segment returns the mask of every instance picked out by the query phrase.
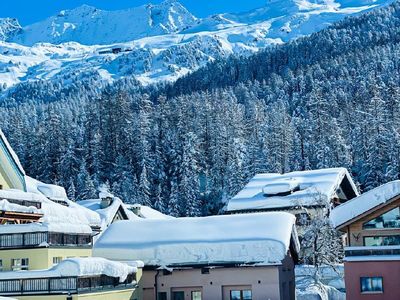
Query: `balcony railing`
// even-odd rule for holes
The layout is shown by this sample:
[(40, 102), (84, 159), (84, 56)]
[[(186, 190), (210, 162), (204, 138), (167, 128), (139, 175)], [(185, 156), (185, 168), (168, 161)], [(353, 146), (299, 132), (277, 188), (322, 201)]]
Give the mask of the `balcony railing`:
[(20, 205), (28, 207), (32, 206), (38, 208), (36, 209), (41, 209), (42, 205), (42, 203), (37, 201), (21, 200), (13, 199), (1, 198), (0, 200), (2, 200), (4, 199), (11, 203)]
[(127, 279), (123, 283), (119, 282), (119, 278), (112, 277), (104, 275), (87, 277), (68, 277), (46, 278), (30, 278), (12, 279), (0, 280), (0, 296), (7, 296), (29, 295), (48, 294), (76, 294), (108, 289), (123, 288), (129, 288), (134, 287), (136, 279), (136, 274), (133, 273), (128, 275)]
[(56, 246), (91, 247), (92, 243), (92, 236), (87, 234), (66, 234), (62, 233), (42, 232), (34, 232), (30, 233), (25, 233), (3, 234), (0, 235), (0, 249), (21, 248), (27, 248), (49, 246)]
[(346, 247), (345, 250), (345, 257), (364, 256), (381, 256), (400, 255), (400, 246), (374, 246), (364, 247), (360, 246), (362, 247)]

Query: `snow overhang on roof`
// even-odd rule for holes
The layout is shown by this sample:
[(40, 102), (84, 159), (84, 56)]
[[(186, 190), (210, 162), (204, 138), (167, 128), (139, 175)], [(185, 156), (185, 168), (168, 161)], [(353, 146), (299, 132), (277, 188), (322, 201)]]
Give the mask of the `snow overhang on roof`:
[[(283, 212), (271, 212), (267, 213), (243, 214), (194, 218), (144, 219), (136, 221), (120, 221), (113, 224), (104, 232), (94, 246), (93, 255), (121, 261), (134, 257), (138, 257), (148, 266), (171, 266), (250, 263), (259, 264), (280, 264), (287, 254), (293, 239), (297, 239), (297, 235), (292, 233), (295, 229), (295, 217), (291, 214)], [(298, 252), (298, 241), (295, 241), (294, 249)]]
[(366, 213), (381, 205), (391, 201), (395, 198), (400, 197), (400, 180), (387, 183), (369, 191), (337, 207), (331, 211), (330, 216), (331, 221), (334, 226), (339, 229), (351, 222), (357, 219)]
[(124, 282), (129, 274), (136, 273), (138, 268), (142, 264), (139, 260), (136, 265), (112, 261), (97, 257), (91, 257), (89, 258), (72, 258), (64, 260), (49, 270), (25, 271), (0, 272), (0, 280), (9, 279), (22, 279), (41, 278), (78, 277), (102, 275), (118, 278), (120, 282)]
[(300, 171), (282, 174), (267, 173), (254, 176), (250, 181), (237, 195), (230, 199), (225, 208), (226, 212), (241, 211), (262, 210), (288, 208), (301, 206), (306, 207), (311, 207), (317, 205), (322, 200), (329, 201), (338, 196), (337, 193), (340, 187), (341, 193), (347, 193), (350, 199), (358, 195), (358, 191), (348, 171), (344, 168), (331, 168), (318, 170)]

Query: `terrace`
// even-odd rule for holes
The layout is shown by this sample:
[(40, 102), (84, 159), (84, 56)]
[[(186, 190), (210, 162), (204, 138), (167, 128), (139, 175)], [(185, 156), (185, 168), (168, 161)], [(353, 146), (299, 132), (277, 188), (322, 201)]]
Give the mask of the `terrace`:
[(78, 294), (105, 290), (124, 289), (136, 287), (136, 273), (132, 273), (127, 276), (126, 281), (120, 282), (119, 278), (105, 275), (87, 276), (70, 276), (35, 278), (30, 278), (6, 279), (0, 280), (0, 296), (6, 296), (33, 295), (41, 295), (50, 294), (54, 295), (61, 294)]
[(45, 247), (86, 247), (90, 248), (92, 245), (92, 236), (89, 234), (69, 234), (65, 233), (43, 232), (29, 232), (25, 233), (20, 233), (0, 234), (0, 249), (26, 248)]

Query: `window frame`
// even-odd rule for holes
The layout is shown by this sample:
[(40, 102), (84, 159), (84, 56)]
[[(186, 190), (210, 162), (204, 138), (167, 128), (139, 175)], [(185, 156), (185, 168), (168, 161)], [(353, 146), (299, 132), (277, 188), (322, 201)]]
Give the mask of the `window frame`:
[[(360, 279), (360, 293), (363, 294), (380, 294), (384, 293), (384, 287), (383, 276), (361, 276)], [(363, 280), (367, 280), (365, 279), (370, 280), (370, 284), (373, 289), (373, 279), (380, 279), (381, 285), (380, 283), (381, 289), (382, 290), (363, 290)]]
[(250, 300), (254, 299), (253, 298), (252, 294), (252, 290), (250, 289), (233, 289), (229, 291), (229, 296), (230, 300), (237, 300), (233, 298), (232, 297), (232, 292), (238, 292), (240, 293), (240, 297), (239, 300), (248, 300), (244, 298), (244, 292), (250, 292), (251, 298)]
[(200, 293), (200, 299), (203, 299), (202, 295), (202, 291), (200, 290), (192, 290), (191, 293), (191, 300), (195, 300), (193, 297), (194, 293)]
[(399, 244), (388, 245), (384, 245), (386, 244), (376, 246), (368, 245), (366, 243), (366, 239), (371, 238), (381, 238), (383, 239), (382, 242), (383, 242), (384, 238), (397, 237), (398, 237), (400, 241), (400, 235), (396, 234), (392, 235), (373, 235), (363, 236), (363, 245), (368, 247), (372, 247), (389, 246), (394, 246)]
[(400, 225), (399, 227), (378, 227), (372, 228), (366, 227), (366, 225), (376, 219), (382, 217), (383, 219), (383, 215), (384, 215), (392, 211), (397, 209), (400, 216), (400, 206), (398, 206), (385, 212), (369, 220), (362, 223), (362, 230), (396, 230), (400, 229)]
[[(29, 258), (12, 258), (11, 261), (11, 267), (12, 271), (16, 271), (29, 270)], [(17, 261), (19, 261), (19, 263), (17, 264), (14, 263)]]

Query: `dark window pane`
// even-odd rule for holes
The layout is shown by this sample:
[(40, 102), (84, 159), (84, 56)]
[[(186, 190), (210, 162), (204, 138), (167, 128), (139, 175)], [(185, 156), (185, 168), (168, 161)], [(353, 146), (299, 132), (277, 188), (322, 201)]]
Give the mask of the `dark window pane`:
[(383, 278), (381, 277), (362, 277), (360, 278), (361, 288), (361, 292), (379, 292), (383, 291)]
[(185, 300), (185, 296), (183, 291), (176, 291), (178, 292), (173, 292), (172, 295), (172, 300)]
[(378, 228), (380, 229), (387, 228), (400, 228), (400, 208), (398, 207), (397, 207), (393, 209), (369, 221), (363, 224), (363, 229), (374, 229)]
[(167, 300), (167, 293), (165, 292), (159, 292), (158, 295), (157, 300)]

